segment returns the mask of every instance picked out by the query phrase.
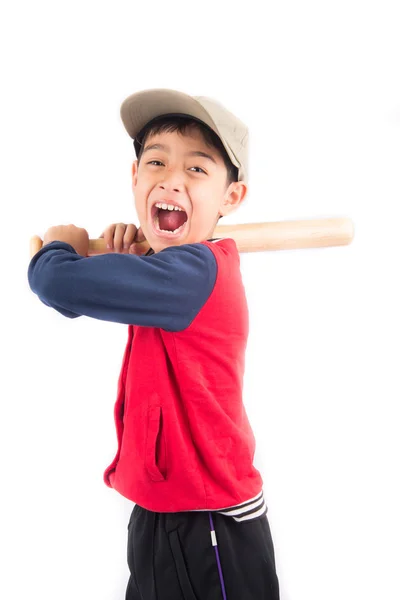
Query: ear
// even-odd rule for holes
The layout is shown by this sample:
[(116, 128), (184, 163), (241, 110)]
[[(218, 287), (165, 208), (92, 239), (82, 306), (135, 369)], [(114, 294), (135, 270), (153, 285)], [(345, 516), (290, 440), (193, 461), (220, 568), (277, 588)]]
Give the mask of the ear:
[(242, 181), (237, 182), (232, 182), (227, 189), (219, 208), (219, 213), (221, 216), (225, 216), (237, 209), (246, 196), (247, 190), (247, 185)]
[(135, 160), (132, 165), (132, 187), (133, 191), (135, 189), (137, 185), (138, 169), (138, 162), (139, 161)]

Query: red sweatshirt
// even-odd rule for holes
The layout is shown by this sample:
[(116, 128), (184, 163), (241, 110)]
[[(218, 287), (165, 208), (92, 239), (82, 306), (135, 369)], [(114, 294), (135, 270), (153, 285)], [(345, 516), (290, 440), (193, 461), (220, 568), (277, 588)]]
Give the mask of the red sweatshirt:
[(240, 259), (235, 242), (230, 238), (204, 243), (214, 254), (217, 268), (214, 286), (205, 303), (188, 326), (177, 332), (155, 327), (128, 325), (128, 338), (118, 385), (118, 392), (114, 412), (118, 441), (118, 450), (113, 462), (104, 473), (105, 483), (126, 497), (148, 510), (163, 512), (216, 509), (235, 506), (262, 495), (262, 478), (253, 464), (255, 441), (242, 400), (242, 391), (248, 328), (248, 310), (240, 270)]

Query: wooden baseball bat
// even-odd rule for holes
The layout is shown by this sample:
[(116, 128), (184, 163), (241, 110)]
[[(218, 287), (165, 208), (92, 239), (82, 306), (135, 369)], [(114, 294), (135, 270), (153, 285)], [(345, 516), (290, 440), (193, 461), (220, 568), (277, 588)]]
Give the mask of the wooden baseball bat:
[[(349, 245), (354, 237), (354, 226), (352, 220), (348, 218), (323, 218), (321, 219), (284, 221), (278, 222), (250, 223), (229, 225), (221, 225), (216, 227), (213, 234), (213, 238), (226, 237), (234, 239), (240, 253), (273, 250), (299, 249)], [(89, 239), (89, 247), (88, 256), (103, 254), (114, 251), (106, 248), (104, 238)], [(42, 248), (43, 240), (38, 236), (32, 236), (30, 243), (31, 258)], [(147, 251), (150, 247), (147, 241), (137, 242)], [(128, 250), (124, 250), (120, 253), (128, 253)]]

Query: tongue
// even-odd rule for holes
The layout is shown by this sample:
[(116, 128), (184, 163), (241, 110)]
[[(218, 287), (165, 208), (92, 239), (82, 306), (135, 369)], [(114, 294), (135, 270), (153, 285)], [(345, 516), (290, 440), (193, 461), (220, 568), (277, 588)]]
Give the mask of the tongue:
[(164, 230), (173, 231), (180, 227), (187, 219), (187, 215), (184, 211), (180, 211), (176, 210), (172, 211), (160, 209), (159, 212), (159, 227)]

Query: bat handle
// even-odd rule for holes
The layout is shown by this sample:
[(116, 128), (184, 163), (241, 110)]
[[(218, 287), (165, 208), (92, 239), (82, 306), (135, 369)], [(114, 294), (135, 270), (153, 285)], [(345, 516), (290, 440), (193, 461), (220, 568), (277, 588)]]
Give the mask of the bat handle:
[[(97, 239), (89, 239), (89, 243), (88, 256), (92, 256), (100, 254), (104, 254), (112, 251), (107, 249), (104, 238), (99, 238)], [(31, 259), (43, 246), (43, 240), (39, 236), (35, 235), (36, 236), (31, 237), (30, 244), (30, 253)], [(151, 247), (150, 246), (146, 239), (145, 241), (141, 242), (136, 242), (142, 250), (140, 251), (144, 253)], [(122, 249), (121, 253), (129, 253), (129, 249)]]
[(30, 256), (32, 257), (41, 249), (43, 245), (43, 240), (38, 236), (36, 235), (30, 238)]

